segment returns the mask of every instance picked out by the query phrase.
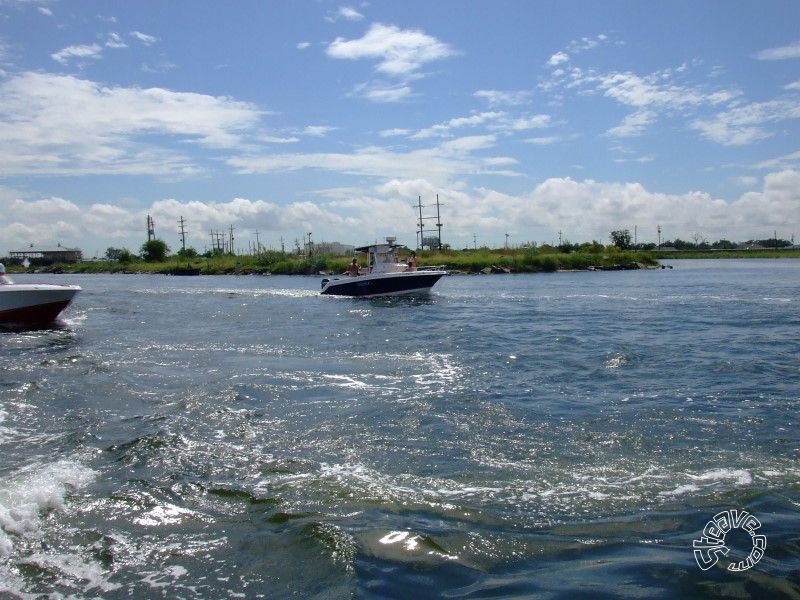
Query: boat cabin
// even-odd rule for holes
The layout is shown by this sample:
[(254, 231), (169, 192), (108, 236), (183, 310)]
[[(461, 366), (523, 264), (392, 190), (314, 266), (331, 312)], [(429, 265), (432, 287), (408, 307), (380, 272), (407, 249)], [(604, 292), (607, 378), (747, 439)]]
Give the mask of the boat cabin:
[(374, 274), (402, 272), (408, 270), (407, 264), (400, 261), (399, 254), (401, 247), (396, 245), (393, 238), (387, 238), (387, 243), (381, 244), (375, 244), (354, 249), (358, 252), (366, 253), (368, 257), (369, 273)]

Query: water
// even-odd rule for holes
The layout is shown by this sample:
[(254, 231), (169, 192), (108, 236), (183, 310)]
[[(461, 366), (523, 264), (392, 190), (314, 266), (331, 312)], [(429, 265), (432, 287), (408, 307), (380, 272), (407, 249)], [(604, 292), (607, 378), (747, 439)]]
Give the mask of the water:
[[(15, 279), (78, 283), (84, 288), (58, 328), (0, 334), (0, 598), (497, 598), (567, 598), (800, 597), (800, 429), (800, 260), (677, 261), (673, 270), (447, 277), (424, 299), (359, 300), (318, 296), (319, 277), (19, 276)], [(691, 547), (713, 515), (729, 509), (745, 510), (758, 518), (767, 541), (766, 556), (750, 569), (736, 574), (725, 567), (751, 551), (750, 537), (737, 528), (725, 538), (732, 553), (706, 572), (696, 564)]]

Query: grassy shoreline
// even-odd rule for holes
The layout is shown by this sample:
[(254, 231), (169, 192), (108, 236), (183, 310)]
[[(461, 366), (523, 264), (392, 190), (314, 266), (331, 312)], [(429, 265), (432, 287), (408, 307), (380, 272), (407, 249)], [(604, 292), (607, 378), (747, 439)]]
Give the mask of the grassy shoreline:
[[(561, 271), (615, 270), (659, 267), (659, 260), (753, 258), (800, 258), (800, 249), (713, 251), (622, 251), (614, 247), (605, 247), (599, 252), (545, 252), (535, 249), (480, 249), (472, 251), (423, 251), (417, 253), (419, 267), (439, 266), (450, 271), (470, 274), (495, 272), (512, 273), (541, 273)], [(173, 270), (189, 266), (200, 270), (200, 274), (315, 275), (323, 273), (332, 274), (344, 272), (353, 256), (319, 255), (308, 257), (275, 252), (268, 252), (258, 256), (219, 255), (207, 258), (201, 257), (189, 260), (172, 257), (160, 262), (147, 262), (139, 259), (123, 263), (116, 261), (93, 261), (28, 268), (6, 263), (9, 273), (48, 272), (85, 274), (98, 273), (132, 273), (171, 274)], [(362, 266), (366, 266), (363, 257), (358, 257)]]
[[(353, 256), (341, 256), (319, 255), (309, 257), (270, 252), (257, 256), (220, 255), (207, 258), (201, 257), (189, 260), (172, 257), (160, 262), (147, 262), (140, 260), (123, 263), (116, 261), (96, 261), (27, 268), (6, 264), (10, 273), (41, 272), (80, 273), (141, 273), (170, 274), (174, 269), (190, 267), (199, 269), (201, 274), (281, 274), (288, 275), (301, 274), (310, 275), (324, 273), (332, 274), (344, 272)], [(473, 251), (427, 251), (417, 252), (419, 267), (439, 266), (450, 271), (469, 273), (497, 272), (532, 273), (566, 270), (591, 270), (632, 269), (658, 266), (652, 253), (621, 251), (615, 248), (606, 248), (601, 252), (542, 253), (536, 250), (495, 250), (481, 249)], [(364, 257), (358, 256), (361, 266), (367, 266)]]

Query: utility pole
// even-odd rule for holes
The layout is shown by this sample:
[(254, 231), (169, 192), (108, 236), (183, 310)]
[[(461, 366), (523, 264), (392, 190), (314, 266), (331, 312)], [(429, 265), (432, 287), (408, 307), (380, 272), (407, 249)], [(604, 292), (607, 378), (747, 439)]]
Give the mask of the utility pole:
[(421, 203), (421, 195), (418, 198), (419, 222), (419, 236), (417, 246), (418, 249), (422, 249), (424, 241), (423, 232), (424, 229), (423, 222), (422, 210), (423, 206)]
[(179, 224), (180, 229), (179, 231), (181, 236), (183, 253), (185, 254), (186, 250), (185, 241), (185, 237), (186, 233), (185, 228), (185, 223), (184, 218), (180, 215)]
[[(420, 249), (424, 249), (425, 242), (424, 231), (424, 219), (436, 219), (436, 226), (438, 230), (438, 247), (441, 251), (442, 246), (441, 233), (442, 226), (440, 212), (440, 205), (438, 194), (436, 196), (436, 216), (423, 216), (422, 210), (424, 206), (421, 202), (421, 196), (418, 197), (418, 202), (415, 206), (418, 210), (419, 217), (417, 235), (418, 233), (417, 246)], [(428, 248), (432, 249), (432, 245), (430, 243)]]
[(437, 193), (436, 197), (437, 221), (436, 225), (438, 230), (438, 250), (441, 251), (442, 247), (442, 228), (443, 224), (441, 223), (440, 210), (440, 206), (439, 197)]
[(220, 232), (216, 232), (212, 230), (210, 233), (212, 242), (212, 251), (219, 251), (220, 253), (224, 253), (224, 249), (225, 241), (224, 234)]
[(657, 225), (658, 240), (658, 244), (657, 247), (660, 252), (661, 238), (661, 226), (659, 225)]
[(147, 226), (148, 242), (149, 242), (155, 239), (154, 226), (154, 221), (148, 213), (147, 218)]

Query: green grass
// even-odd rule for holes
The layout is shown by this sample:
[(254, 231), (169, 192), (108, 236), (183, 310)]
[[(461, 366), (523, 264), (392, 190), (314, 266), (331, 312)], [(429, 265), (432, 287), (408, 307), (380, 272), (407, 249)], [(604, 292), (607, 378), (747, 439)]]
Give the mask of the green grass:
[[(800, 258), (800, 249), (658, 251), (644, 252), (622, 251), (612, 246), (604, 247), (596, 243), (587, 250), (565, 253), (549, 246), (529, 249), (494, 249), (482, 248), (474, 250), (425, 251), (417, 252), (419, 266), (440, 266), (451, 271), (477, 273), (498, 268), (518, 273), (530, 273), (613, 268), (631, 268), (637, 265), (656, 266), (659, 260), (691, 259), (762, 258)], [(200, 257), (189, 260), (171, 257), (162, 262), (146, 262), (139, 259), (126, 263), (115, 261), (98, 261), (42, 267), (41, 271), (76, 273), (145, 273), (168, 274), (173, 268), (189, 266), (199, 268), (202, 274), (296, 274), (343, 273), (353, 256), (317, 255), (305, 258), (272, 250), (257, 256), (218, 255), (208, 258)], [(11, 273), (31, 272), (35, 268), (26, 269), (5, 258), (3, 262)], [(359, 256), (360, 265), (366, 266), (365, 257)]]
[[(651, 253), (622, 252), (612, 246), (598, 253), (584, 252), (562, 253), (535, 249), (505, 250), (480, 249), (473, 251), (418, 252), (418, 266), (441, 266), (448, 270), (477, 273), (498, 267), (515, 272), (552, 272), (560, 270), (583, 270), (591, 268), (623, 268), (639, 264), (651, 266), (657, 264)], [(85, 262), (44, 267), (42, 271), (51, 271), (75, 273), (145, 273), (168, 274), (173, 268), (189, 266), (200, 269), (202, 274), (311, 274), (344, 272), (353, 257), (320, 255), (303, 257), (276, 252), (268, 252), (258, 256), (240, 256), (224, 255), (190, 260), (170, 258), (163, 262), (147, 262), (138, 260), (127, 263), (112, 261)], [(7, 264), (10, 272), (25, 272), (24, 268)], [(362, 266), (366, 266), (365, 258), (359, 257)]]

